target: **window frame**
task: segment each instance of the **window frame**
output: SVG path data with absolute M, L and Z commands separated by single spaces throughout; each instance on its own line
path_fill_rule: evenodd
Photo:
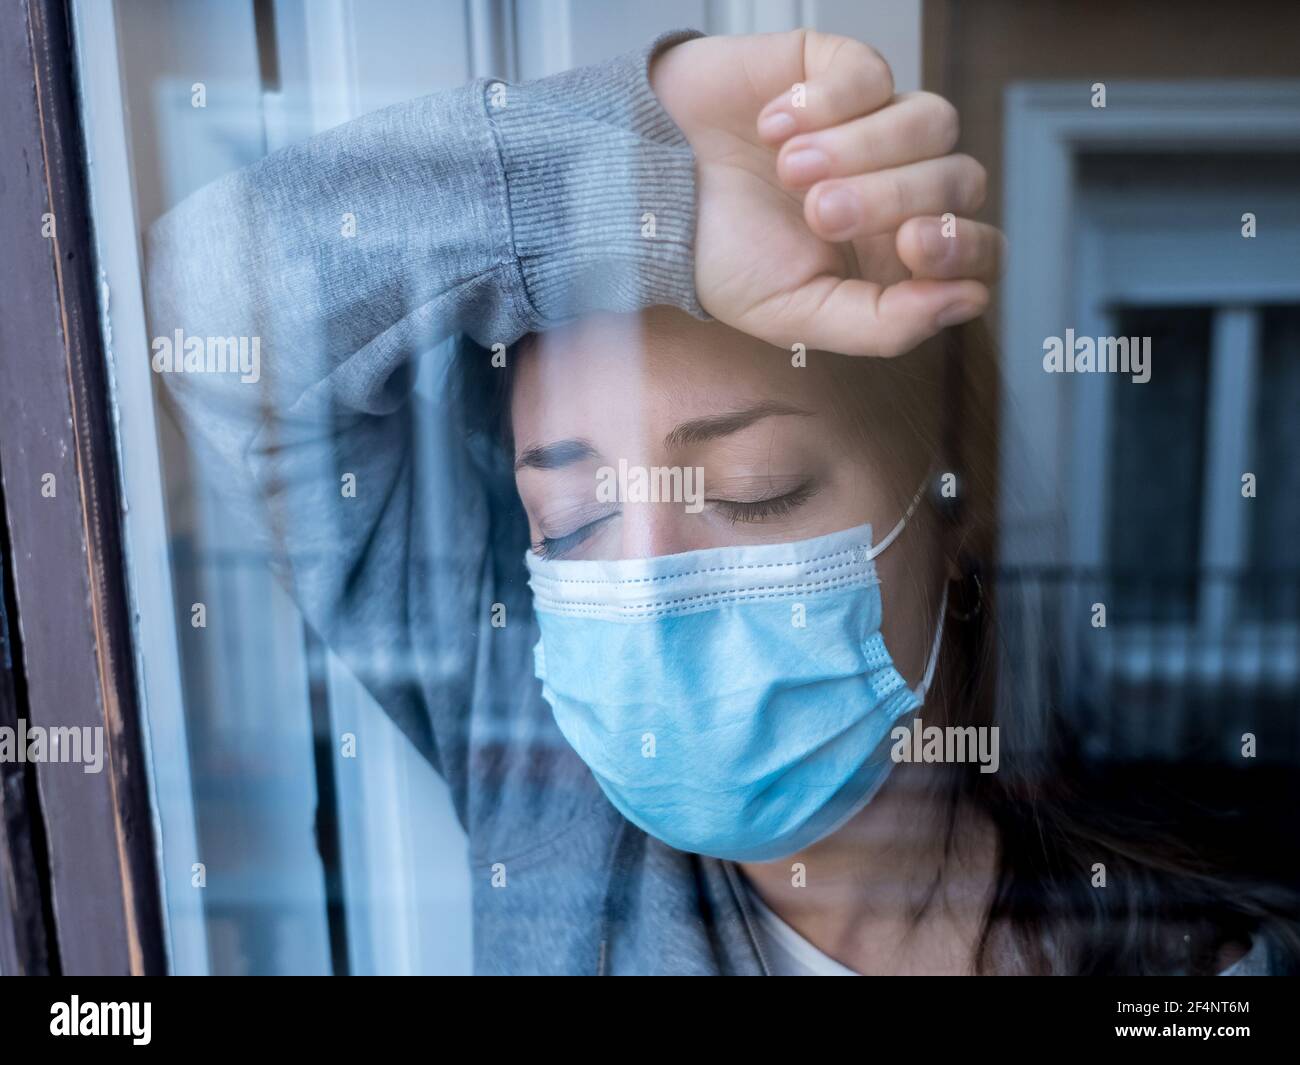
M 21 653 L 7 682 L 23 696 L 18 710 L 35 726 L 103 728 L 104 771 L 90 774 L 74 763 L 30 763 L 39 808 L 24 811 L 29 829 L 38 820 L 45 847 L 38 878 L 49 903 L 41 908 L 49 969 L 76 974 L 159 974 L 166 971 L 164 920 L 159 896 L 147 743 L 140 711 L 120 523 L 121 508 L 108 381 L 99 325 L 80 118 L 66 9 L 60 0 L 29 0 L 0 6 L 0 35 L 9 59 L 0 75 L 0 139 L 0 271 L 9 299 L 0 330 L 0 460 L 9 548 L 7 573 L 18 615 L 8 625 L 21 634 Z M 40 902 L 28 895 L 0 918 L 14 926 Z M 38 959 L 15 952 L 0 962 L 21 969 Z M 54 474 L 54 497 L 40 491 L 44 475 Z M 7 834 L 6 862 L 13 863 L 12 837 Z M 55 221 L 48 237 L 41 230 L 50 215 Z
M 1004 279 L 1001 342 L 1004 361 L 1000 474 L 1000 560 L 1004 570 L 1084 575 L 1061 588 L 1060 632 L 1101 634 L 1101 653 L 1084 663 L 1081 641 L 1069 638 L 1060 649 L 1063 690 L 1074 690 L 1083 671 L 1098 666 L 1126 679 L 1182 680 L 1233 673 L 1248 679 L 1283 681 L 1251 672 L 1266 648 L 1285 647 L 1294 659 L 1297 633 L 1289 626 L 1224 626 L 1231 599 L 1202 589 L 1196 624 L 1188 626 L 1133 626 L 1090 630 L 1090 607 L 1104 584 L 1107 445 L 1109 421 L 1106 377 L 1044 373 L 1041 341 L 1073 325 L 1078 335 L 1111 335 L 1111 309 L 1120 295 L 1130 304 L 1216 304 L 1212 372 L 1233 383 L 1232 394 L 1213 398 L 1209 432 L 1226 429 L 1227 403 L 1249 402 L 1253 382 L 1243 382 L 1246 366 L 1230 367 L 1227 350 L 1255 350 L 1242 319 L 1221 319 L 1223 306 L 1300 301 L 1300 279 L 1267 286 L 1224 283 L 1208 290 L 1192 279 L 1171 285 L 1162 277 L 1119 295 L 1098 263 L 1100 234 L 1077 223 L 1082 194 L 1079 160 L 1088 153 L 1300 151 L 1300 80 L 1106 82 L 1107 108 L 1091 107 L 1092 85 L 1074 82 L 1023 82 L 1009 86 L 1004 97 L 1004 225 L 1013 253 Z M 1242 447 L 1217 452 L 1218 436 L 1207 445 L 1215 466 L 1203 475 L 1216 489 L 1203 495 L 1201 565 L 1230 566 L 1249 545 L 1232 514 L 1209 514 L 1223 499 L 1220 482 L 1228 465 L 1242 461 Z M 1212 657 L 1187 652 L 1206 634 L 1221 642 L 1226 631 L 1234 634 L 1234 644 Z M 1222 224 L 1235 232 L 1241 220 L 1230 216 Z M 1179 653 L 1152 654 L 1163 646 Z

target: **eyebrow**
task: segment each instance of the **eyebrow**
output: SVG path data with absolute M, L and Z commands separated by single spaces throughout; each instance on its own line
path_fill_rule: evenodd
M 765 418 L 773 416 L 809 416 L 812 412 L 796 406 L 775 401 L 767 401 L 742 410 L 698 418 L 679 424 L 665 437 L 665 448 L 672 450 L 738 432 Z M 589 441 L 578 437 L 525 448 L 515 463 L 515 470 L 528 469 L 555 470 L 598 455 L 597 451 Z
M 703 417 L 682 423 L 673 429 L 664 440 L 666 448 L 671 450 L 717 438 L 737 432 L 767 417 L 785 415 L 809 416 L 812 412 L 796 406 L 775 401 L 767 401 L 739 411 Z

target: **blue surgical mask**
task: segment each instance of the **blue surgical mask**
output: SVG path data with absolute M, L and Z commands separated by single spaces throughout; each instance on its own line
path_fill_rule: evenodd
M 943 608 L 923 681 L 913 690 L 898 672 L 881 635 L 881 598 L 875 558 L 898 536 L 920 497 L 888 536 L 873 545 L 870 525 L 793 543 L 715 548 L 650 558 L 615 561 L 542 560 L 529 551 L 526 559 L 542 638 L 535 649 L 535 670 L 561 731 L 623 817 L 678 850 L 738 861 L 767 861 L 794 853 L 831 834 L 872 799 L 892 768 L 887 739 L 892 724 L 920 707 L 933 675 L 942 633 Z

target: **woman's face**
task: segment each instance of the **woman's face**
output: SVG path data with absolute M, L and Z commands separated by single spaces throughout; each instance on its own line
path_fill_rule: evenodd
M 518 489 L 528 516 L 534 552 L 545 557 L 568 559 L 625 559 L 672 554 L 710 547 L 791 541 L 811 538 L 870 522 L 876 541 L 893 527 L 930 466 L 898 404 L 881 388 L 872 393 L 870 367 L 847 365 L 841 357 L 809 352 L 804 366 L 792 365 L 793 353 L 763 344 L 717 323 L 702 323 L 678 311 L 656 309 L 641 315 L 597 315 L 541 335 L 516 366 L 511 410 Z M 933 629 L 941 555 L 929 511 L 923 507 L 877 563 L 882 582 L 886 643 L 908 682 L 919 680 Z M 673 491 L 655 501 L 635 501 L 633 481 L 642 476 Z M 845 396 L 846 378 L 856 386 Z

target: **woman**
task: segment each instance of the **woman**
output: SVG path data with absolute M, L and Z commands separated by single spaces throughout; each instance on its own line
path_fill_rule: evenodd
M 896 764 L 888 739 L 900 721 L 990 726 L 988 679 L 958 627 L 987 613 L 968 563 L 981 544 L 976 512 L 943 516 L 924 490 L 942 472 L 976 472 L 940 417 L 941 383 L 953 360 L 934 335 L 982 313 L 1000 250 L 998 234 L 968 219 L 983 197 L 983 170 L 957 154 L 953 109 L 930 95 L 894 97 L 887 66 L 856 42 L 802 33 L 731 39 L 670 35 L 638 55 L 526 86 L 477 84 L 370 115 L 214 183 L 159 221 L 149 235 L 149 309 L 155 335 L 260 338 L 261 378 L 169 373 L 169 391 L 206 454 L 228 463 L 231 500 L 268 532 L 277 565 L 308 618 L 448 781 L 472 853 L 477 971 L 521 973 L 1256 971 L 1269 967 L 1269 900 L 1230 895 L 1223 883 L 1161 850 L 1156 862 L 1078 819 L 1068 800 L 1017 791 L 1023 777 L 970 764 Z M 432 411 L 411 392 L 416 357 L 453 335 L 470 337 Z M 1134 899 L 1175 897 L 1175 924 L 1146 919 Z M 1094 892 L 1085 855 L 1112 864 L 1112 894 Z M 620 471 L 668 490 L 646 503 Z

